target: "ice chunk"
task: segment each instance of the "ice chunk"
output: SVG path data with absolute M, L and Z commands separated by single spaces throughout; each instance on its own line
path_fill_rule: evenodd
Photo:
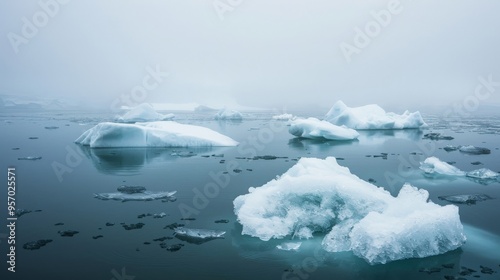
M 26 157 L 19 157 L 18 160 L 29 160 L 33 161 L 40 160 L 43 158 L 41 157 L 28 156 Z
M 477 147 L 470 145 L 466 145 L 468 146 L 459 146 L 459 148 L 458 148 L 460 152 L 466 153 L 479 155 L 480 154 L 490 154 L 491 152 L 489 149 L 481 147 Z
M 428 201 L 428 192 L 424 190 L 419 190 L 407 184 L 401 190 L 397 198 L 382 212 L 371 212 L 354 226 L 350 234 L 351 248 L 354 254 L 364 259 L 371 264 L 384 264 L 391 261 L 413 258 L 422 258 L 442 254 L 460 248 L 466 241 L 457 206 L 449 205 L 443 207 Z
M 453 176 L 464 176 L 465 172 L 447 163 L 442 161 L 435 157 L 430 157 L 425 160 L 425 161 L 420 163 L 420 169 L 424 171 L 425 173 L 430 174 L 437 174 Z
M 75 142 L 79 144 L 93 148 L 130 147 L 182 147 L 199 146 L 203 147 L 218 146 L 237 146 L 239 143 L 226 136 L 207 128 L 198 126 L 181 124 L 173 121 L 159 121 L 161 122 L 139 123 L 133 124 L 101 123 L 83 133 Z
M 175 118 L 175 115 L 171 114 L 164 115 L 156 112 L 152 105 L 147 103 L 143 103 L 133 108 L 122 116 L 116 117 L 115 121 L 120 122 L 128 123 L 139 122 L 158 121 L 167 120 L 171 120 Z
M 444 136 L 439 133 L 428 133 L 423 136 L 424 139 L 437 140 L 453 140 L 454 138 L 450 136 Z
M 296 117 L 291 114 L 285 113 L 286 114 L 276 115 L 271 118 L 275 120 L 285 121 L 292 120 L 296 119 Z
M 387 191 L 362 180 L 350 173 L 349 169 L 338 164 L 335 158 L 329 157 L 324 160 L 312 158 L 303 158 L 283 175 L 259 188 L 249 188 L 249 194 L 238 196 L 233 202 L 238 221 L 243 225 L 242 233 L 256 237 L 266 241 L 272 238 L 282 238 L 287 236 L 306 237 L 315 232 L 328 233 L 323 240 L 323 248 L 330 252 L 351 251 L 371 264 L 388 262 L 403 259 L 436 255 L 458 248 L 466 241 L 456 206 L 450 205 L 443 207 L 428 201 L 428 191 L 419 190 L 409 185 L 404 185 L 397 197 L 391 196 Z
M 467 204 L 469 205 L 474 204 L 477 202 L 488 200 L 493 198 L 487 195 L 483 194 L 465 194 L 463 195 L 442 196 L 438 197 L 439 199 L 458 204 Z
M 34 241 L 26 243 L 23 246 L 24 249 L 29 250 L 37 250 L 49 243 L 53 241 L 54 240 L 37 240 L 39 241 Z
M 224 231 L 211 230 L 203 229 L 194 229 L 182 227 L 179 227 L 174 230 L 176 235 L 180 235 L 203 239 L 210 238 L 222 238 L 226 232 Z
M 159 192 L 145 191 L 140 193 L 124 193 L 120 192 L 110 193 L 95 193 L 94 196 L 95 198 L 103 200 L 115 200 L 124 202 L 129 201 L 149 201 L 169 198 L 173 197 L 177 191 L 167 192 Z
M 443 148 L 443 149 L 448 152 L 455 151 L 459 149 L 459 147 L 457 146 L 448 145 Z
M 351 140 L 359 138 L 359 133 L 352 129 L 348 128 L 344 126 L 337 126 L 330 123 L 326 121 L 322 121 L 315 118 L 309 118 L 307 119 L 298 119 L 292 122 L 289 128 L 289 133 L 295 136 L 305 138 L 316 139 L 339 140 Z
M 302 242 L 286 242 L 276 246 L 277 249 L 287 251 L 298 251 L 302 244 Z
M 484 168 L 480 168 L 482 169 L 475 170 L 467 173 L 466 176 L 469 177 L 479 179 L 495 179 L 499 177 L 500 175 L 500 174 L 489 169 Z
M 241 120 L 243 119 L 243 115 L 239 112 L 234 110 L 229 110 L 231 109 L 223 108 L 225 109 L 221 109 L 215 116 L 215 119 L 218 120 Z
M 418 111 L 413 113 L 406 111 L 401 115 L 390 112 L 388 113 L 379 106 L 374 104 L 351 108 L 346 105 L 341 101 L 338 101 L 325 116 L 325 120 L 337 125 L 344 125 L 350 128 L 357 129 L 396 129 L 419 128 L 424 127 L 428 125 L 423 121 L 421 114 Z

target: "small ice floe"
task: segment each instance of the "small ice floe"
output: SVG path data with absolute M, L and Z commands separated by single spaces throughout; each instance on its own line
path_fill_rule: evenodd
M 448 136 L 444 136 L 440 134 L 442 133 L 428 133 L 424 135 L 423 139 L 438 140 L 453 140 L 454 138 L 455 137 Z
M 145 187 L 139 186 L 120 186 L 117 190 L 119 192 L 111 193 L 95 193 L 94 196 L 95 198 L 103 200 L 115 200 L 124 202 L 129 201 L 148 201 L 164 199 L 171 199 L 175 195 L 177 191 L 167 192 L 157 192 L 147 191 Z
M 277 249 L 287 251 L 298 251 L 302 244 L 302 242 L 286 242 L 276 246 Z
M 80 232 L 72 230 L 66 230 L 64 231 L 59 231 L 57 232 L 61 235 L 59 236 L 66 237 L 72 237 Z
M 18 208 L 15 212 L 15 216 L 18 218 L 26 214 L 37 212 L 41 212 L 43 210 L 30 210 Z
M 24 244 L 23 247 L 24 249 L 29 250 L 37 250 L 49 243 L 53 241 L 53 240 L 48 239 L 50 240 L 41 240 L 29 242 Z
M 230 110 L 230 109 L 225 108 L 223 109 L 222 109 L 214 116 L 215 120 L 228 120 L 239 121 L 243 119 L 243 115 L 239 112 L 234 110 Z
M 291 114 L 285 113 L 286 114 L 276 115 L 271 118 L 274 120 L 285 121 L 294 120 L 296 117 Z
M 442 161 L 435 157 L 430 157 L 425 160 L 425 161 L 420 163 L 420 169 L 424 171 L 427 174 L 438 174 L 452 176 L 463 176 L 467 174 L 463 171 L 447 163 Z
M 162 212 L 163 213 L 153 214 L 153 218 L 156 219 L 158 219 L 166 217 L 167 215 L 166 213 Z
M 128 224 L 122 224 L 122 227 L 126 230 L 131 230 L 140 229 L 146 224 L 142 223 L 135 223 L 137 224 L 132 224 L 126 225 Z
M 50 130 L 58 129 L 60 127 L 56 126 L 46 126 L 45 129 Z
M 189 243 L 198 244 L 202 244 L 209 241 L 222 238 L 226 232 L 222 231 L 202 229 L 195 229 L 182 227 L 178 227 L 174 229 L 175 235 L 178 239 L 185 241 Z
M 18 160 L 28 160 L 33 161 L 40 160 L 42 159 L 41 155 L 40 157 L 28 156 L 26 157 L 19 157 Z
M 175 152 L 171 154 L 171 156 L 186 157 L 190 157 L 197 156 L 197 154 L 193 152 Z
M 359 138 L 359 133 L 353 129 L 348 128 L 344 126 L 338 126 L 326 121 L 322 121 L 318 119 L 314 118 L 309 118 L 307 119 L 298 119 L 291 122 L 289 129 L 289 133 L 297 137 L 313 139 L 338 140 L 353 140 Z
M 499 177 L 500 175 L 500 174 L 489 169 L 484 168 L 480 168 L 482 169 L 475 170 L 467 173 L 466 176 L 469 177 L 477 179 L 495 179 Z
M 470 145 L 466 145 L 468 146 L 459 146 L 458 150 L 463 153 L 473 154 L 477 155 L 484 154 L 489 154 L 491 153 L 490 149 L 489 149 L 482 147 L 477 147 Z
M 479 202 L 492 199 L 494 198 L 484 194 L 464 194 L 462 195 L 442 196 L 437 197 L 441 200 L 444 200 L 452 203 L 459 204 L 465 204 L 469 205 L 476 204 L 476 202 Z
M 457 146 L 448 145 L 443 148 L 443 149 L 448 152 L 455 151 L 459 149 L 459 147 Z
M 251 159 L 256 160 L 275 160 L 280 158 L 285 159 L 289 157 L 279 157 L 271 155 L 265 155 L 263 156 L 255 156 Z

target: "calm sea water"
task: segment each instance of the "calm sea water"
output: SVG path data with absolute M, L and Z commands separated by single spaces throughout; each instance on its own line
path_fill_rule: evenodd
M 284 122 L 270 121 L 273 112 L 249 113 L 246 120 L 238 123 L 213 121 L 209 115 L 177 113 L 178 122 L 206 126 L 229 136 L 241 143 L 240 147 L 229 148 L 159 149 L 84 149 L 72 143 L 80 134 L 97 123 L 112 119 L 109 114 L 86 112 L 0 112 L 1 181 L 2 224 L 6 225 L 7 167 L 16 167 L 17 192 L 16 199 L 18 208 L 43 211 L 26 214 L 18 219 L 16 231 L 16 273 L 7 273 L 6 256 L 7 250 L 5 225 L 0 230 L 2 268 L 1 279 L 124 279 L 132 280 L 175 279 L 442 279 L 446 276 L 459 276 L 463 266 L 478 271 L 465 278 L 500 279 L 500 273 L 490 275 L 481 273 L 481 265 L 500 272 L 500 225 L 498 221 L 500 182 L 487 184 L 459 178 L 426 178 L 418 168 L 418 162 L 429 156 L 435 156 L 467 171 L 483 167 L 500 172 L 500 118 L 492 116 L 447 120 L 424 115 L 431 128 L 425 130 L 385 131 L 362 132 L 359 141 L 337 143 L 294 139 L 288 132 Z M 243 235 L 234 215 L 232 202 L 236 196 L 247 193 L 249 187 L 258 187 L 284 173 L 301 157 L 325 158 L 329 156 L 340 158 L 339 164 L 349 167 L 352 173 L 366 180 L 372 179 L 395 195 L 405 181 L 428 190 L 433 201 L 445 205 L 437 196 L 482 193 L 497 198 L 472 205 L 458 205 L 469 242 L 459 250 L 430 258 L 399 261 L 384 265 L 371 266 L 350 253 L 324 254 L 319 249 L 323 235 L 319 234 L 313 239 L 305 241 L 299 252 L 278 251 L 275 247 L 280 241 L 263 242 L 258 239 Z M 144 186 L 153 191 L 177 190 L 176 201 L 127 202 L 103 201 L 94 198 L 93 193 L 114 191 L 122 184 Z M 172 230 L 164 227 L 173 223 L 182 223 L 189 227 L 227 231 L 225 238 L 195 245 L 175 238 Z M 220 174 L 228 170 L 241 169 L 241 173 L 231 175 L 228 185 L 210 198 L 200 200 L 198 195 L 207 184 L 215 182 L 212 174 Z M 441 150 L 447 145 L 475 145 L 492 149 L 490 155 L 469 155 Z M 48 238 L 54 241 L 33 252 L 22 248 L 24 243 Z M 434 141 L 422 139 L 427 132 L 437 132 L 454 137 L 452 141 Z M 170 252 L 160 247 L 160 242 L 152 240 L 168 236 L 167 245 L 183 244 L 182 250 Z M 127 231 L 119 223 L 131 224 L 140 222 L 146 225 L 141 229 Z M 247 160 L 255 155 L 272 155 L 285 158 L 273 160 Z M 137 218 L 140 214 L 168 213 L 163 219 Z M 193 221 L 182 221 L 184 206 L 191 207 Z M 57 231 L 74 230 L 80 232 L 72 237 L 61 237 Z M 174 157 L 173 152 L 194 152 L 192 157 Z M 17 160 L 27 156 L 42 156 L 40 161 Z M 63 173 L 54 171 L 54 165 L 64 166 Z M 387 153 L 387 159 L 372 156 Z M 296 112 L 299 116 L 315 116 L 307 113 Z M 209 156 L 213 154 L 224 154 L 223 158 Z M 230 223 L 214 223 L 224 218 Z M 448 264 L 454 264 L 453 268 L 442 268 Z M 471 165 L 478 160 L 482 165 Z M 434 273 L 421 272 L 427 269 Z

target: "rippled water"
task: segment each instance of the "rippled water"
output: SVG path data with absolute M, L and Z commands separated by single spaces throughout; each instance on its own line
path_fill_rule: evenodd
M 427 130 L 381 131 L 361 131 L 359 140 L 351 142 L 330 142 L 296 139 L 288 134 L 285 122 L 270 121 L 273 112 L 248 113 L 244 122 L 219 122 L 212 120 L 210 114 L 176 114 L 179 122 L 206 126 L 229 136 L 241 143 L 240 147 L 222 148 L 167 149 L 90 149 L 77 146 L 72 142 L 84 131 L 99 122 L 113 119 L 109 114 L 86 112 L 2 112 L 0 116 L 2 182 L 7 182 L 6 171 L 9 166 L 17 167 L 17 208 L 43 211 L 24 215 L 17 221 L 17 274 L 7 274 L 5 266 L 1 273 L 3 279 L 133 279 L 194 279 L 444 279 L 444 275 L 459 276 L 463 266 L 478 271 L 466 277 L 471 280 L 475 274 L 484 279 L 498 279 L 499 273 L 489 275 L 481 272 L 481 264 L 500 272 L 500 225 L 498 221 L 500 182 L 479 182 L 463 178 L 427 177 L 418 169 L 419 163 L 429 156 L 435 156 L 466 171 L 484 167 L 499 172 L 500 118 L 493 116 L 444 120 L 434 116 L 423 116 L 430 126 Z M 428 190 L 433 201 L 445 205 L 437 196 L 473 193 L 483 193 L 495 198 L 472 205 L 459 205 L 461 218 L 469 241 L 463 248 L 440 256 L 394 262 L 386 265 L 371 266 L 349 253 L 326 254 L 319 249 L 323 234 L 318 234 L 314 239 L 305 241 L 298 252 L 279 251 L 274 247 L 282 241 L 265 242 L 241 234 L 241 227 L 235 219 L 232 202 L 236 196 L 247 193 L 249 187 L 258 187 L 286 171 L 301 157 L 323 157 L 334 156 L 354 174 L 365 180 L 371 179 L 395 195 L 405 181 Z M 177 191 L 176 201 L 125 202 L 97 200 L 92 195 L 99 192 L 114 192 L 121 184 L 146 186 L 151 191 Z M 201 244 L 194 244 L 175 238 L 166 240 L 167 245 L 184 244 L 180 251 L 170 252 L 160 247 L 160 242 L 152 240 L 162 237 L 173 237 L 173 230 L 163 227 L 173 223 L 182 223 L 192 227 L 226 231 L 225 239 L 217 239 Z M 208 198 L 199 198 L 207 184 L 217 182 L 213 175 L 236 169 L 242 172 L 231 175 L 227 186 Z M 490 155 L 469 155 L 458 152 L 446 152 L 442 148 L 447 145 L 473 145 L 492 149 Z M 50 243 L 38 250 L 30 251 L 22 249 L 22 244 L 42 239 L 53 239 Z M 432 141 L 421 138 L 427 132 L 437 132 L 454 137 L 453 141 Z M 140 229 L 127 231 L 119 223 L 132 224 L 140 222 L 146 224 Z M 137 218 L 141 214 L 166 212 L 167 216 L 159 220 L 151 217 Z M 274 160 L 248 160 L 256 155 L 271 155 L 282 157 Z M 74 230 L 80 232 L 72 237 L 61 237 L 57 231 Z M 41 161 L 17 160 L 27 156 L 42 156 Z M 2 261 L 6 258 L 6 241 L 1 239 Z M 174 156 L 174 152 L 193 153 L 191 157 Z M 180 220 L 187 211 L 195 221 Z M 64 166 L 64 173 L 54 171 L 54 166 Z M 387 152 L 387 159 L 372 156 Z M 214 223 L 223 218 L 230 223 Z M 301 112 L 294 112 L 302 116 L 312 115 Z M 2 209 L 2 221 L 7 213 Z M 225 154 L 223 158 L 211 155 Z M 4 198 L 7 190 L 1 191 Z M 480 165 L 470 164 L 479 161 Z

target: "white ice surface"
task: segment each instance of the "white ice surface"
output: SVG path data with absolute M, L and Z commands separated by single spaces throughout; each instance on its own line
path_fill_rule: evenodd
M 285 242 L 281 244 L 276 246 L 277 249 L 287 251 L 298 251 L 300 248 L 302 244 L 302 242 Z
M 241 120 L 243 119 L 243 115 L 239 112 L 234 110 L 229 110 L 231 109 L 223 108 L 225 109 L 221 109 L 215 116 L 215 119 L 218 120 Z
M 453 176 L 464 176 L 465 172 L 447 163 L 442 161 L 435 157 L 430 157 L 425 160 L 425 161 L 420 163 L 420 169 L 424 171 L 425 173 L 430 174 L 437 174 Z
M 83 133 L 75 142 L 92 148 L 131 147 L 199 147 L 222 146 L 237 146 L 238 142 L 226 136 L 207 128 L 199 126 L 182 124 L 171 121 L 158 121 L 160 122 L 139 123 L 133 124 L 101 123 Z
M 222 238 L 226 232 L 224 231 L 213 230 L 201 229 L 196 229 L 180 227 L 174 229 L 175 234 L 178 235 L 190 237 L 194 238 L 205 239 L 218 238 Z
M 379 106 L 374 104 L 350 108 L 341 101 L 337 101 L 326 115 L 325 120 L 337 125 L 344 125 L 350 128 L 363 130 L 370 129 L 396 129 L 419 128 L 427 126 L 423 120 L 421 115 L 418 111 L 413 113 L 406 111 L 401 115 L 391 112 L 387 112 Z
M 328 233 L 323 241 L 323 248 L 330 252 L 351 251 L 371 264 L 382 263 L 403 259 L 435 255 L 459 248 L 465 241 L 457 206 L 451 205 L 443 207 L 428 201 L 428 193 L 424 190 L 419 190 L 409 185 L 404 185 L 398 197 L 391 196 L 388 192 L 365 181 L 350 173 L 349 169 L 338 164 L 335 158 L 329 157 L 324 160 L 313 158 L 303 158 L 294 166 L 281 176 L 258 188 L 250 188 L 249 193 L 238 197 L 234 201 L 234 210 L 238 220 L 243 225 L 242 234 L 250 235 L 266 241 L 272 238 L 297 237 L 308 237 L 304 232 L 321 232 Z
M 352 129 L 348 128 L 344 126 L 338 126 L 334 125 L 329 122 L 319 120 L 315 118 L 310 118 L 306 119 L 297 119 L 291 122 L 289 129 L 289 133 L 295 136 L 305 138 L 316 139 L 339 140 L 353 140 L 359 138 L 359 133 Z
M 137 122 L 159 121 L 166 120 L 172 120 L 175 118 L 175 114 L 170 114 L 164 115 L 156 112 L 152 105 L 145 103 L 144 103 L 132 108 L 127 112 L 124 115 L 116 117 L 115 121 L 120 122 L 130 123 Z
M 277 115 L 273 116 L 272 119 L 277 120 L 286 121 L 290 120 L 294 120 L 296 117 L 291 114 L 285 113 L 286 114 Z

